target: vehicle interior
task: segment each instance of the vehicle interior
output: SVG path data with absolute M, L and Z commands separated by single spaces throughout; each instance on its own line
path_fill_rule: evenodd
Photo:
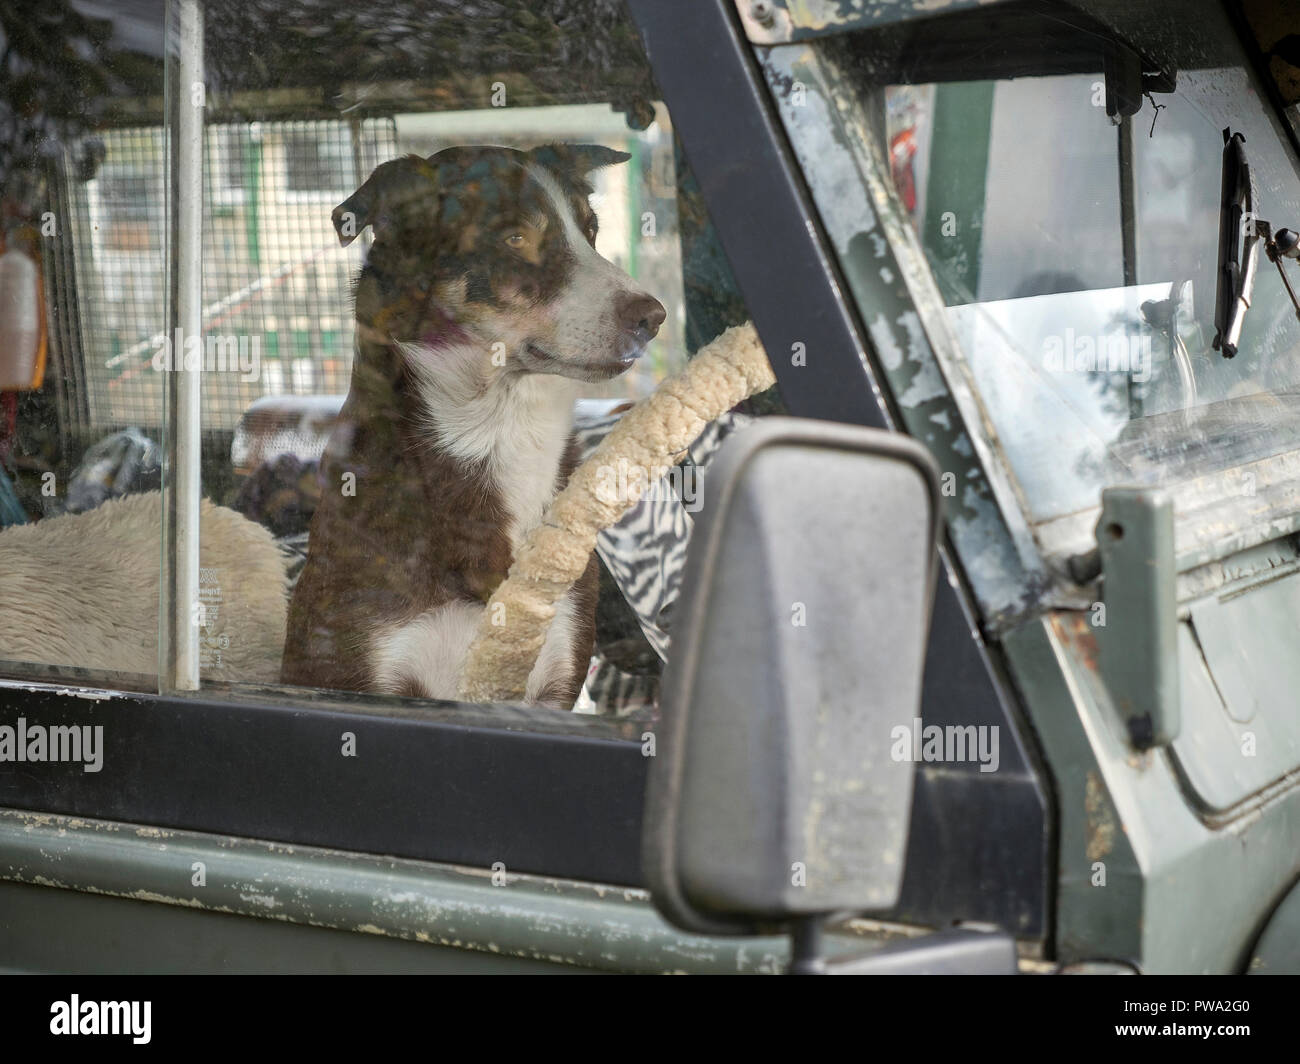
M 1289 99 L 1264 74 L 1298 39 L 1260 41 L 1264 65 L 1221 0 L 956 0 L 944 5 L 519 0 L 46 0 L 43 12 L 0 15 L 0 284 L 0 745 L 27 728 L 100 736 L 95 758 L 53 757 L 0 774 L 0 959 L 18 969 L 503 970 L 1121 973 L 1296 968 L 1299 719 L 1300 531 L 1300 236 L 1300 58 Z M 373 441 L 429 437 L 338 473 L 376 384 L 428 401 L 454 374 L 401 375 L 401 359 L 488 358 L 466 303 L 538 309 L 520 261 L 536 267 L 560 243 L 559 288 L 576 258 L 643 288 L 665 317 L 631 315 L 640 346 L 619 375 L 572 377 L 575 473 L 614 492 L 589 509 L 552 502 L 564 463 L 522 466 L 533 529 L 508 528 L 498 452 L 456 452 L 430 425 L 479 415 L 474 387 L 418 413 L 383 394 Z M 285 680 L 286 617 L 323 555 L 320 516 L 358 496 L 369 508 L 337 538 L 357 561 L 361 621 L 326 647 L 395 646 L 428 617 L 366 613 L 427 541 L 469 529 L 455 568 L 428 578 L 468 613 L 425 644 L 451 661 L 462 637 L 487 671 L 435 698 L 418 685 Z M 498 606 L 546 626 L 590 557 L 599 566 L 594 647 L 575 699 L 522 695 L 546 644 L 477 656 Z M 472 152 L 452 196 L 439 183 L 466 144 L 535 151 L 514 213 L 432 238 L 428 206 L 497 204 L 507 180 Z M 608 458 L 621 433 L 648 438 L 673 460 L 642 494 Z M 366 499 L 366 473 L 408 469 L 435 451 L 456 476 Z M 577 285 L 556 302 L 585 310 L 609 290 Z M 520 331 L 513 356 L 556 361 Z M 420 279 L 405 290 L 378 267 L 395 261 Z M 456 244 L 451 281 L 425 265 Z M 413 307 L 418 334 L 384 331 Z M 546 435 L 521 417 L 511 444 Z M 676 433 L 644 414 L 663 399 Z
M 620 4 L 592 0 L 584 18 L 531 13 L 528 4 L 502 4 L 498 19 L 473 17 L 458 3 L 392 4 L 367 12 L 348 4 L 209 3 L 204 55 L 202 495 L 267 528 L 288 559 L 290 585 L 300 572 L 320 491 L 319 463 L 349 386 L 354 344 L 351 289 L 371 235 L 341 249 L 330 214 L 384 160 L 476 142 L 528 148 L 553 142 L 595 142 L 630 153 L 630 163 L 594 174 L 601 252 L 663 300 L 669 316 L 646 355 L 625 377 L 586 389 L 576 408 L 576 431 L 588 454 L 624 412 L 721 331 L 748 318 L 636 36 Z M 42 299 L 40 367 L 28 366 L 21 391 L 7 392 L 0 473 L 4 525 L 29 524 L 159 488 L 165 435 L 163 367 L 181 354 L 160 330 L 168 265 L 161 0 L 134 4 L 110 24 L 62 4 L 53 29 L 83 53 L 83 84 L 56 97 L 42 129 L 8 150 L 5 205 L 10 247 L 26 247 L 39 262 Z M 596 654 L 577 709 L 598 716 L 652 722 L 694 497 L 690 485 L 730 429 L 779 406 L 774 393 L 745 402 L 696 442 L 675 482 L 602 535 Z M 28 92 L 43 94 L 68 80 L 59 62 L 33 45 L 20 59 L 30 66 Z M 74 659 L 6 662 L 7 671 L 91 682 L 95 671 Z M 251 683 L 222 671 L 226 643 L 202 646 L 204 684 Z M 112 669 L 112 686 L 156 690 L 158 677 Z M 45 193 L 60 205 L 52 232 L 43 236 L 37 204 Z M 80 106 L 86 85 L 101 90 L 93 113 Z

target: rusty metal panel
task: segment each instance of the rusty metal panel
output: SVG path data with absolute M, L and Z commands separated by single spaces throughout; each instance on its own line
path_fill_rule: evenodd
M 1281 894 L 1295 881 L 1300 862 L 1295 843 L 1300 826 L 1300 787 L 1292 774 L 1222 815 L 1211 815 L 1190 799 L 1178 765 L 1163 751 L 1134 751 L 1096 668 L 1095 628 L 1083 612 L 1060 612 L 1011 632 L 1004 643 L 1009 663 L 1054 770 L 1059 812 L 1056 958 L 1066 964 L 1097 959 L 1124 960 L 1145 973 L 1242 971 L 1250 957 L 1250 945 Z

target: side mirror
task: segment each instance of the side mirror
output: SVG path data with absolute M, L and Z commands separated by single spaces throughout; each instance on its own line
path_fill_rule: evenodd
M 824 916 L 837 912 L 887 909 L 896 903 L 902 879 L 913 788 L 913 761 L 892 756 L 918 714 L 936 570 L 939 474 L 924 447 L 898 434 L 818 421 L 769 417 L 731 438 L 715 458 L 704 483 L 706 505 L 693 531 L 663 693 L 663 715 L 649 778 L 642 862 L 656 906 L 675 925 L 701 933 L 751 934 L 790 922 L 815 936 Z

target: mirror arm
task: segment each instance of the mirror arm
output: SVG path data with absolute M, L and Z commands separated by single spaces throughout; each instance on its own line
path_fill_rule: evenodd
M 787 974 L 794 975 L 812 975 L 827 974 L 827 962 L 823 952 L 824 948 L 824 923 L 827 917 L 823 914 L 810 914 L 796 917 L 790 925 L 791 945 L 791 959 Z
M 863 975 L 966 975 L 1019 974 L 1016 941 L 1011 934 L 988 925 L 965 923 L 955 927 L 918 937 L 893 942 L 866 952 L 832 956 L 823 960 L 817 969 L 798 972 L 792 967 L 789 974 Z
M 1300 236 L 1288 229 L 1278 229 L 1277 234 L 1269 236 L 1266 242 L 1266 252 L 1270 260 L 1276 265 L 1284 286 L 1296 312 L 1297 318 L 1300 319 L 1300 301 L 1285 271 L 1282 260 L 1287 257 L 1295 258 L 1300 251 Z

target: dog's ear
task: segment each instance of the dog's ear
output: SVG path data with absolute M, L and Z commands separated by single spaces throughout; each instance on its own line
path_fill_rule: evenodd
M 379 165 L 357 191 L 333 210 L 331 219 L 342 246 L 347 247 L 368 224 L 377 240 L 402 213 L 412 207 L 435 210 L 438 187 L 437 169 L 427 161 L 415 155 L 408 155 Z
M 557 143 L 534 148 L 531 154 L 538 162 L 551 169 L 571 172 L 580 177 L 596 169 L 628 161 L 632 156 L 628 153 L 597 144 L 577 144 Z
M 585 174 L 593 170 L 629 161 L 631 157 L 630 153 L 595 144 L 570 145 L 577 171 L 581 174 Z

